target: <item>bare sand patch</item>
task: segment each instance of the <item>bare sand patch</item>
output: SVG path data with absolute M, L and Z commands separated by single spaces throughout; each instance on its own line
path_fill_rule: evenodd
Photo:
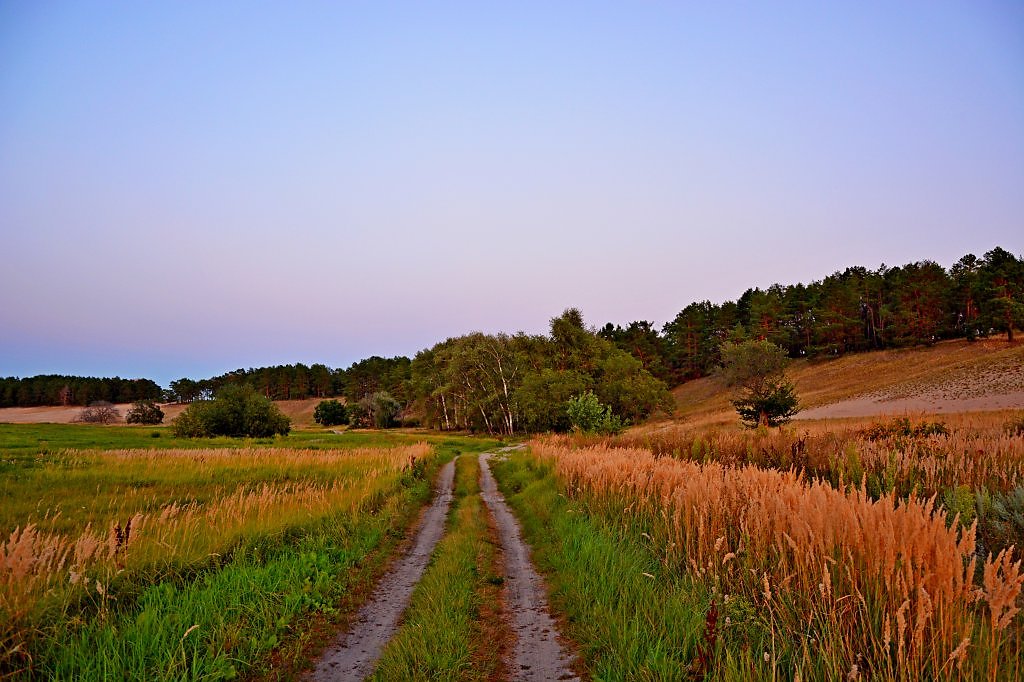
M 77 422 L 83 406 L 46 406 L 44 407 L 24 407 L 0 408 L 0 423 L 21 423 L 28 424 L 48 423 L 67 424 Z M 321 398 L 274 402 L 285 415 L 291 418 L 293 427 L 309 426 L 313 424 L 313 412 Z M 168 424 L 188 406 L 183 404 L 170 403 L 159 405 L 165 414 L 164 424 Z M 124 422 L 124 417 L 132 406 L 131 402 L 115 405 L 121 417 L 119 424 Z

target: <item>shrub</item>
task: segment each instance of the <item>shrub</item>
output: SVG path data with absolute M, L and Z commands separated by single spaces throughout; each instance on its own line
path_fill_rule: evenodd
M 349 416 L 345 405 L 336 399 L 321 401 L 316 407 L 313 414 L 315 422 L 324 426 L 329 426 L 340 425 L 349 423 Z
M 273 402 L 247 386 L 228 386 L 221 389 L 213 401 L 200 401 L 192 403 L 172 424 L 174 434 L 179 437 L 202 437 L 223 436 L 260 438 L 287 434 L 290 430 L 290 421 Z
M 567 403 L 566 410 L 572 429 L 577 432 L 588 433 L 599 433 L 607 435 L 614 435 L 620 433 L 623 427 L 622 419 L 612 413 L 611 407 L 601 404 L 595 394 L 591 390 L 570 399 Z
M 1012 437 L 1017 437 L 1024 436 L 1024 414 L 1022 414 L 1017 417 L 1006 422 L 1004 426 L 1004 429 L 1007 434 Z
M 143 400 L 135 403 L 126 415 L 126 422 L 130 424 L 136 423 L 138 424 L 153 425 L 162 423 L 165 415 L 159 406 L 151 400 Z
M 924 422 L 914 425 L 906 416 L 885 422 L 877 422 L 863 431 L 864 437 L 868 440 L 874 441 L 892 438 L 920 438 L 937 435 L 948 436 L 950 432 L 943 422 Z
M 114 406 L 114 405 L 106 401 L 97 401 L 92 403 L 87 407 L 82 409 L 77 420 L 84 423 L 112 424 L 120 419 L 120 414 Z

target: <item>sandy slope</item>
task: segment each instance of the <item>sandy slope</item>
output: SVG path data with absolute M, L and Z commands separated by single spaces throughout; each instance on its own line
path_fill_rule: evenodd
M 798 418 L 827 418 L 900 414 L 909 412 L 942 413 L 985 410 L 1024 409 L 1024 343 L 1009 344 L 1002 338 L 971 343 L 959 340 L 940 343 L 931 347 L 853 354 L 834 359 L 794 361 L 788 371 L 796 384 L 801 403 L 805 408 Z M 709 377 L 684 384 L 673 391 L 679 406 L 679 416 L 687 421 L 707 423 L 733 421 L 736 416 L 729 403 L 730 392 L 717 377 Z
M 82 409 L 80 406 L 68 407 L 0 408 L 0 423 L 72 423 L 76 421 Z M 313 411 L 321 399 L 314 399 L 283 401 L 276 401 L 277 406 L 291 419 L 294 427 L 311 425 L 313 421 Z M 186 406 L 177 404 L 162 404 L 161 408 L 165 414 L 164 424 L 168 423 L 182 412 Z M 124 416 L 131 407 L 130 403 L 116 406 L 123 419 Z

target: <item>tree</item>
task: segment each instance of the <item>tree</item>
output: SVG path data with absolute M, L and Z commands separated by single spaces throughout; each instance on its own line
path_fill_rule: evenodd
M 153 425 L 162 423 L 165 415 L 161 408 L 151 400 L 136 401 L 126 416 L 126 422 L 130 424 L 134 423 L 148 425 Z
M 324 426 L 331 426 L 345 424 L 349 424 L 349 416 L 345 405 L 339 401 L 333 399 L 321 401 L 316 407 L 314 411 L 314 421 Z
M 120 419 L 120 415 L 114 405 L 107 401 L 95 401 L 88 406 L 82 409 L 77 420 L 84 423 L 112 424 Z
M 181 437 L 205 437 L 220 436 L 243 437 L 267 437 L 275 435 L 286 435 L 290 430 L 290 421 L 274 403 L 247 385 L 229 385 L 222 388 L 213 400 L 194 401 L 172 424 L 174 435 Z
M 389 428 L 397 425 L 397 418 L 402 408 L 401 404 L 387 392 L 379 391 L 363 398 L 353 405 L 349 411 L 350 421 L 353 426 L 358 426 L 382 428 Z
M 766 426 L 778 426 L 787 422 L 800 410 L 793 383 L 784 375 L 788 360 L 783 350 L 770 342 L 762 340 L 723 345 L 721 350 L 724 376 L 728 385 L 739 388 L 741 392 L 732 402 L 744 423 L 749 427 Z
M 981 322 L 987 327 L 1007 333 L 1007 340 L 1013 343 L 1015 327 L 1024 327 L 1024 262 L 1002 248 L 997 247 L 985 254 L 977 278 L 977 297 L 979 301 Z

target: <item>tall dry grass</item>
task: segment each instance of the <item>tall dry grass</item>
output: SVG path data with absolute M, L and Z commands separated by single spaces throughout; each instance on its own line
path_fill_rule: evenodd
M 929 501 L 915 497 L 902 501 L 890 494 L 874 500 L 861 488 L 839 490 L 822 480 L 810 481 L 798 472 L 663 457 L 644 449 L 600 446 L 573 448 L 558 439 L 533 442 L 533 453 L 553 463 L 571 498 L 594 512 L 620 521 L 623 531 L 644 537 L 669 568 L 709 582 L 724 595 L 746 599 L 762 610 L 774 634 L 801 652 L 804 659 L 835 677 L 852 673 L 906 679 L 1020 673 L 1019 602 L 1024 577 L 1016 553 L 1009 549 L 985 561 L 982 584 L 975 585 L 975 528 L 960 529 Z
M 946 434 L 909 436 L 896 433 L 891 420 L 848 420 L 838 423 L 800 423 L 781 429 L 742 430 L 737 428 L 698 429 L 681 425 L 663 426 L 656 429 L 637 429 L 615 438 L 572 442 L 576 444 L 597 444 L 650 450 L 656 454 L 700 462 L 715 462 L 731 466 L 754 465 L 767 468 L 799 470 L 811 478 L 823 478 L 837 487 L 842 481 L 859 483 L 864 477 L 869 492 L 876 497 L 885 494 L 930 496 L 960 486 L 992 492 L 1005 492 L 1020 486 L 1024 480 L 1024 437 L 1012 435 L 1005 429 L 1006 415 L 965 415 L 942 417 Z M 908 422 L 912 427 L 937 423 L 919 418 Z
M 266 449 L 217 450 L 111 451 L 87 456 L 92 464 L 100 464 L 115 473 L 122 466 L 164 481 L 178 478 L 178 495 L 149 512 L 138 507 L 152 507 L 151 500 L 139 498 L 136 487 L 127 486 L 94 502 L 112 517 L 102 528 L 89 521 L 75 533 L 48 530 L 46 526 L 59 526 L 57 518 L 48 517 L 16 527 L 0 544 L 0 663 L 18 655 L 35 623 L 82 600 L 97 603 L 101 611 L 111 595 L 111 583 L 144 571 L 157 574 L 216 560 L 244 539 L 271 535 L 328 515 L 369 513 L 407 468 L 432 455 L 430 445 L 421 444 L 400 448 L 329 451 Z M 188 496 L 188 482 L 220 476 L 232 481 L 244 476 L 249 471 L 257 483 L 243 482 L 206 491 L 207 501 L 180 501 Z M 71 462 L 77 455 L 69 452 Z

